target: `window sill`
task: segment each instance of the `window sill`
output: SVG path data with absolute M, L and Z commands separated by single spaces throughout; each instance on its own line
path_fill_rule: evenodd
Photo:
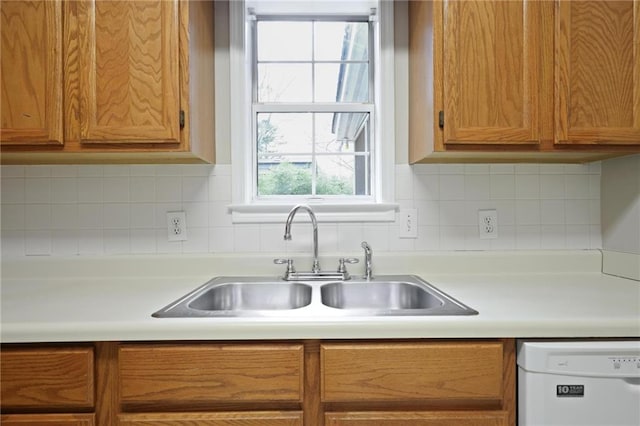
M 395 222 L 395 213 L 399 205 L 390 203 L 368 203 L 366 204 L 309 204 L 316 216 L 318 222 Z M 233 223 L 284 223 L 290 210 L 294 207 L 294 204 L 240 204 L 228 206 L 232 216 Z M 299 219 L 309 220 L 307 215 L 302 215 Z

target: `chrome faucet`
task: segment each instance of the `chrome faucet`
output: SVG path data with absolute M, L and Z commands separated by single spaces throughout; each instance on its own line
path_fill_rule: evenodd
M 372 273 L 372 250 L 368 243 L 364 240 L 361 244 L 361 246 L 364 250 L 365 258 L 365 272 L 364 277 L 366 280 L 370 280 L 373 278 Z
M 316 216 L 310 207 L 306 205 L 300 204 L 292 208 L 286 220 L 285 229 L 284 240 L 291 240 L 291 225 L 292 221 L 298 210 L 302 209 L 306 211 L 310 216 L 313 228 L 313 258 L 312 273 L 317 274 L 320 272 L 320 267 L 318 257 L 318 232 Z

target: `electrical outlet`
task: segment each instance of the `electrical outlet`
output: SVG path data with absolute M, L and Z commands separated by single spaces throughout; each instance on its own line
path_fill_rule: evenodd
M 417 213 L 417 209 L 401 209 L 399 213 L 399 238 L 417 238 L 418 230 Z
M 497 210 L 493 209 L 487 210 L 478 210 L 478 217 L 479 235 L 480 239 L 498 239 L 498 223 Z
M 183 241 L 187 240 L 187 235 L 186 216 L 184 211 L 175 211 L 173 212 L 167 212 L 167 224 L 168 240 L 169 242 L 178 241 Z

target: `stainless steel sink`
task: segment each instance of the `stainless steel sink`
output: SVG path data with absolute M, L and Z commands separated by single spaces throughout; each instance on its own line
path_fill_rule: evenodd
M 345 281 L 320 281 L 286 282 L 278 279 L 259 277 L 219 277 L 214 279 L 154 313 L 153 317 L 256 317 L 271 316 L 319 318 L 341 316 L 393 316 L 472 315 L 478 312 L 461 303 L 416 276 L 408 275 L 379 276 L 371 280 L 355 278 Z
M 253 278 L 237 278 L 218 278 L 214 279 L 152 315 L 156 317 L 179 317 L 264 315 L 264 311 L 280 311 L 293 310 L 309 305 L 311 301 L 312 287 L 301 283 L 271 282 Z
M 472 315 L 478 313 L 415 276 L 399 276 L 397 277 L 380 277 L 372 281 L 358 280 L 327 284 L 321 287 L 321 302 L 326 306 L 361 315 L 371 315 L 375 316 L 388 315 Z
M 419 287 L 405 282 L 360 282 L 356 283 L 340 282 L 322 286 L 321 291 L 322 303 L 333 308 L 346 309 L 390 309 L 394 310 L 405 309 L 430 309 L 443 306 L 444 302 L 439 298 Z
M 271 283 L 230 283 L 211 287 L 188 304 L 190 308 L 199 310 L 212 311 L 270 310 L 295 309 L 308 305 L 311 300 L 311 287 L 303 284 Z

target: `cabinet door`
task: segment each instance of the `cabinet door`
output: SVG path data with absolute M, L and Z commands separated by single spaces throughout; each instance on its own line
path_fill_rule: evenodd
M 325 426 L 398 426 L 402 425 L 423 426 L 508 426 L 508 417 L 506 412 L 480 412 L 476 411 L 450 412 L 363 412 L 329 413 L 325 413 Z
M 60 1 L 1 1 L 0 5 L 1 17 L 0 25 L 1 41 L 1 98 L 0 115 L 1 121 L 0 140 L 3 145 L 63 144 L 62 65 L 62 5 Z
M 118 419 L 119 426 L 302 426 L 303 422 L 303 416 L 301 412 L 278 412 L 274 411 L 254 412 L 246 412 L 199 413 L 168 413 L 146 414 L 121 414 Z
M 445 1 L 444 6 L 443 48 L 444 140 L 445 146 L 474 143 L 481 145 L 502 144 L 538 144 L 540 140 L 539 115 L 541 93 L 541 55 L 542 47 L 540 26 L 541 16 L 541 5 L 538 1 L 519 0 L 515 1 Z
M 5 426 L 89 426 L 93 426 L 95 423 L 93 414 L 11 414 L 9 415 L 4 415 L 0 417 L 0 423 Z
M 503 387 L 503 347 L 501 342 L 479 342 L 475 343 L 457 342 L 425 343 L 321 343 L 321 397 L 323 402 L 384 401 L 456 400 L 469 407 L 478 402 L 499 404 L 505 394 Z
M 179 43 L 179 21 L 178 0 L 134 1 L 103 1 L 85 0 L 77 4 L 78 62 L 79 82 L 80 138 L 82 143 L 176 143 L 180 142 Z
M 92 347 L 3 347 L 2 352 L 0 373 L 2 378 L 1 383 L 0 401 L 3 409 L 54 409 L 58 410 L 67 409 L 92 408 L 94 403 L 94 353 Z
M 119 350 L 120 397 L 123 404 L 157 406 L 164 408 L 219 403 L 250 403 L 301 402 L 303 397 L 303 346 L 299 344 L 191 344 L 173 345 L 169 344 L 145 345 L 125 344 Z
M 557 91 L 556 120 L 556 142 L 560 144 L 599 144 L 640 145 L 640 1 L 556 1 L 556 67 Z

